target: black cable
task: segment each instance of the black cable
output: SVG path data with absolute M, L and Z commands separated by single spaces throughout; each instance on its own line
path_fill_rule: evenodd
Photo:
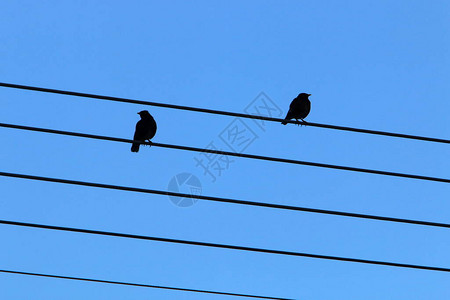
M 208 109 L 186 106 L 162 103 L 138 100 L 116 97 L 92 94 L 69 91 L 22 85 L 6 83 L 0 82 L 0 86 L 4 87 L 35 91 L 59 94 L 96 99 L 145 105 L 168 108 L 206 113 L 253 119 L 277 122 L 283 121 L 283 119 L 246 114 Z M 450 140 L 446 139 L 396 133 L 373 130 L 364 129 L 341 126 L 308 122 L 287 121 L 288 123 L 299 124 L 316 127 L 339 130 L 386 136 L 396 137 L 410 139 L 450 144 Z
M 450 272 L 450 268 L 429 266 L 410 264 L 391 262 L 352 258 L 325 255 L 306 253 L 258 248 L 243 246 L 205 242 L 186 240 L 149 236 L 104 231 L 67 227 L 39 224 L 4 220 L 0 220 L 0 224 L 36 228 L 72 232 L 108 236 L 163 242 L 190 245 L 227 249 L 264 253 L 291 256 L 304 257 L 340 261 L 387 266 L 435 271 Z
M 170 290 L 190 292 L 203 293 L 220 295 L 233 296 L 237 296 L 242 297 L 263 299 L 284 300 L 292 300 L 288 298 L 271 297 L 265 296 L 261 296 L 246 294 L 242 294 L 225 292 L 221 292 L 206 290 L 193 289 L 173 287 L 165 286 L 144 284 L 124 282 L 120 281 L 116 281 L 97 279 L 76 277 L 68 276 L 47 274 L 18 271 L 0 269 L 0 272 L 5 273 L 13 274 L 34 276 L 50 278 L 64 279 L 80 281 L 102 283 L 120 285 L 139 287 L 152 288 Z
M 450 183 L 450 179 L 402 173 L 377 170 L 328 164 L 302 161 L 282 158 L 270 157 L 265 156 L 216 150 L 199 148 L 195 147 L 168 144 L 152 142 L 153 143 L 144 143 L 127 139 L 104 136 L 80 133 L 65 131 L 43 128 L 34 127 L 12 124 L 0 123 L 0 127 L 12 128 L 16 129 L 41 132 L 63 135 L 74 136 L 95 139 L 119 142 L 130 143 L 136 142 L 142 144 L 165 148 L 198 152 L 203 152 L 229 156 L 241 157 L 260 160 L 280 162 L 285 163 L 318 167 L 324 168 L 335 169 L 358 172 L 390 176 L 415 179 L 439 182 Z
M 229 203 L 252 206 L 295 211 L 299 211 L 323 214 L 366 219 L 411 224 L 444 228 L 450 228 L 450 224 L 416 220 L 381 216 L 355 213 L 320 209 L 285 205 L 260 202 L 256 202 L 236 199 L 199 195 L 194 195 L 160 190 L 156 190 L 139 188 L 122 186 L 105 184 L 54 178 L 21 174 L 14 173 L 0 172 L 0 176 L 25 179 L 59 183 L 100 188 L 127 191 L 151 194 L 172 196 L 186 198 L 191 198 L 210 201 Z

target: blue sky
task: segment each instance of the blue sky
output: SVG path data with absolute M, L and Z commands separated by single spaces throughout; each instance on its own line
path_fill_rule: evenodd
M 450 47 L 448 16 L 450 9 L 448 1 L 259 1 L 3 1 L 0 16 L 0 81 L 223 110 L 242 112 L 263 92 L 283 114 L 299 91 L 311 93 L 312 109 L 308 121 L 445 138 L 449 139 Z M 199 201 L 190 207 L 175 206 L 167 197 L 5 178 L 0 179 L 0 219 L 12 220 L 340 256 L 450 267 L 448 229 L 442 229 Z M 1 225 L 0 268 L 74 276 L 305 299 L 445 299 L 450 296 L 449 275 L 444 273 L 254 253 L 40 230 Z M 235 158 L 215 181 L 196 165 L 196 153 L 152 147 L 132 154 L 126 144 L 20 131 L 2 128 L 1 171 L 165 190 L 175 175 L 187 172 L 197 177 L 207 195 L 450 223 L 450 190 L 447 184 Z M 251 120 L 238 120 L 228 117 L 0 88 L 2 122 L 127 138 L 132 137 L 139 110 L 148 109 L 159 124 L 155 142 L 205 147 L 212 142 L 228 151 L 220 135 L 236 122 L 243 122 L 254 136 L 243 152 L 279 157 L 450 178 L 449 150 L 447 145 L 314 128 L 268 123 L 262 128 Z M 0 274 L 0 295 L 2 299 L 221 299 L 226 297 Z

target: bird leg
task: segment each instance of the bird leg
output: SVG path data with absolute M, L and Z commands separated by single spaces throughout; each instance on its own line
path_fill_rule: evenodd
M 295 119 L 297 123 L 296 124 L 298 127 L 300 124 L 300 123 L 298 119 L 297 118 Z
M 304 120 L 305 119 L 300 119 L 302 120 L 302 126 L 304 125 L 307 126 L 305 125 L 309 123 Z

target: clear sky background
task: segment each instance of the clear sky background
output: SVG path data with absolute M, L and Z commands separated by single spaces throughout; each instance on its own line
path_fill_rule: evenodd
M 448 1 L 116 1 L 29 1 L 3 1 L 0 13 L 0 81 L 239 112 L 243 112 L 262 91 L 285 113 L 291 100 L 300 92 L 311 93 L 312 109 L 307 121 L 445 138 L 449 139 L 450 119 L 450 34 Z M 450 267 L 450 230 L 200 201 L 189 207 L 175 206 L 167 197 L 0 177 L 0 218 L 10 220 L 330 255 L 446 267 Z M 0 225 L 0 269 L 7 269 L 143 283 L 307 299 L 449 299 L 450 277 L 447 273 L 369 265 L 79 234 Z M 203 194 L 259 201 L 450 223 L 450 189 L 448 184 L 236 158 L 214 181 L 196 163 L 197 153 L 152 147 L 131 154 L 128 144 L 29 132 L 0 128 L 2 143 L 0 154 L 2 171 L 165 190 L 173 176 L 187 171 L 200 179 Z M 147 108 L 159 124 L 155 142 L 204 147 L 211 143 L 229 151 L 220 136 L 236 120 L 231 117 L 0 88 L 1 122 L 128 138 L 132 138 L 139 111 Z M 266 122 L 263 128 L 251 120 L 241 120 L 255 136 L 245 153 L 450 178 L 449 145 Z M 227 299 L 227 297 L 0 274 L 0 299 Z

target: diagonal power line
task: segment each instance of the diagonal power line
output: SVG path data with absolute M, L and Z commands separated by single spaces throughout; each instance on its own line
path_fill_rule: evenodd
M 34 127 L 14 124 L 0 123 L 0 127 L 11 128 L 15 129 L 49 133 L 63 135 L 80 137 L 94 139 L 128 143 L 136 142 L 142 144 L 165 148 L 198 152 L 203 152 L 229 156 L 241 157 L 259 160 L 270 161 L 292 164 L 334 169 L 357 172 L 375 174 L 389 176 L 406 178 L 439 182 L 450 183 L 450 179 L 402 173 L 378 170 L 328 164 L 296 160 L 292 159 L 280 158 L 233 152 L 208 149 L 187 146 L 159 143 L 144 143 L 139 141 L 135 141 L 127 139 L 104 136 L 81 133 Z
M 283 300 L 292 300 L 288 298 L 273 297 L 253 295 L 249 294 L 232 293 L 228 292 L 222 292 L 207 290 L 194 289 L 175 287 L 156 285 L 145 284 L 139 283 L 134 283 L 119 281 L 114 281 L 108 280 L 87 278 L 77 277 L 58 275 L 38 273 L 20 271 L 8 270 L 0 269 L 1 273 L 32 276 L 50 278 L 71 280 L 100 283 L 128 286 L 149 288 L 169 290 L 210 294 L 230 296 L 236 296 L 241 297 L 262 299 Z
M 198 241 L 175 239 L 162 237 L 148 236 L 114 232 L 68 227 L 31 223 L 21 222 L 6 220 L 0 220 L 0 224 L 24 227 L 79 233 L 115 237 L 152 241 L 180 244 L 195 246 L 201 246 L 205 247 L 226 249 L 260 253 L 273 254 L 298 257 L 304 257 L 329 260 L 366 264 L 387 266 L 403 268 L 427 270 L 431 271 L 450 272 L 450 268 L 401 263 L 354 258 L 308 253 L 268 249 L 244 246 L 214 243 Z
M 346 212 L 320 209 L 286 205 L 251 201 L 202 195 L 194 195 L 168 191 L 122 186 L 99 183 L 88 182 L 38 176 L 22 174 L 2 172 L 0 170 L 0 176 L 25 179 L 74 185 L 100 188 L 134 192 L 149 194 L 163 195 L 186 198 L 191 198 L 203 200 L 252 206 L 294 211 L 298 211 L 322 214 L 375 220 L 392 222 L 419 225 L 446 228 L 450 228 L 450 224 L 426 221 L 398 218 L 373 215 Z
M 3 87 L 51 93 L 81 97 L 94 99 L 136 104 L 167 108 L 190 111 L 229 116 L 277 122 L 283 121 L 283 119 L 232 112 L 186 106 L 155 102 L 109 96 L 70 91 L 23 85 L 0 82 L 0 86 Z M 433 142 L 450 144 L 450 140 L 438 138 L 413 135 L 365 129 L 334 125 L 309 122 L 304 122 L 288 121 L 288 123 L 299 124 L 316 127 L 338 130 L 356 132 L 377 135 L 387 136 L 418 140 Z

